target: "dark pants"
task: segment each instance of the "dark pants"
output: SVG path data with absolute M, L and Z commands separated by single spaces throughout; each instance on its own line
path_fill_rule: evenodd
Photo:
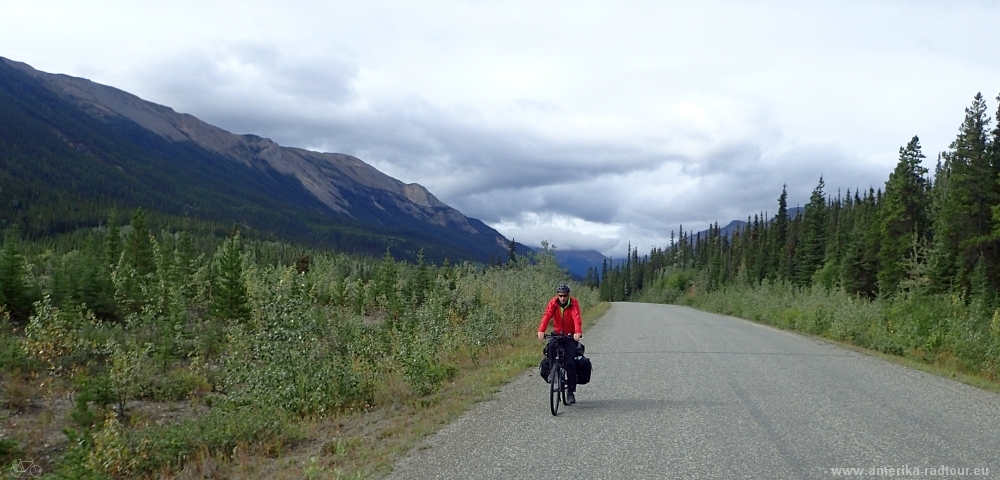
M 567 391 L 572 393 L 575 392 L 577 384 L 577 376 L 576 367 L 574 359 L 576 357 L 578 349 L 578 342 L 570 338 L 550 338 L 547 347 L 548 357 L 550 365 L 555 366 L 556 344 L 557 340 L 561 343 L 564 350 L 564 363 L 568 378 Z

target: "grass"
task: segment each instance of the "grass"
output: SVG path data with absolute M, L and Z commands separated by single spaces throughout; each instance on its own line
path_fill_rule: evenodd
M 833 344 L 846 349 L 871 356 L 907 367 L 957 381 L 978 388 L 995 393 L 1000 393 L 1000 381 L 994 378 L 974 373 L 964 372 L 961 367 L 952 362 L 945 363 L 938 359 L 930 363 L 924 357 L 915 357 L 894 355 L 866 348 L 849 343 L 822 336 L 796 331 L 798 333 Z
M 304 420 L 296 428 L 302 436 L 296 444 L 276 455 L 251 446 L 236 449 L 231 455 L 213 455 L 203 452 L 190 461 L 179 472 L 161 472 L 160 478 L 189 479 L 215 477 L 229 478 L 346 479 L 380 477 L 389 473 L 394 463 L 420 444 L 422 440 L 452 422 L 479 402 L 488 399 L 504 385 L 528 369 L 537 367 L 540 356 L 540 343 L 532 333 L 527 332 L 502 345 L 492 347 L 476 362 L 469 358 L 458 359 L 459 372 L 451 381 L 432 394 L 369 411 L 356 412 L 333 417 Z M 610 303 L 601 303 L 583 314 L 585 330 L 591 326 L 609 310 Z
M 816 288 L 802 291 L 771 285 L 737 288 L 685 297 L 682 303 L 699 309 L 732 316 L 798 333 L 887 361 L 955 380 L 991 392 L 1000 393 L 1000 381 L 989 361 L 970 361 L 968 353 L 962 359 L 949 352 L 961 352 L 970 344 L 958 342 L 970 335 L 962 335 L 967 327 L 954 319 L 972 315 L 971 310 L 962 304 L 949 304 L 942 298 L 923 299 L 919 302 L 897 301 L 893 303 L 863 301 L 843 294 Z M 951 344 L 929 348 L 920 348 L 930 342 L 913 334 L 913 326 L 921 323 L 945 325 L 950 333 L 943 335 Z M 987 331 L 979 342 L 995 342 Z

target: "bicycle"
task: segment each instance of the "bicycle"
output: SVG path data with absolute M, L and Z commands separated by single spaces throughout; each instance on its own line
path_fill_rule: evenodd
M 550 368 L 548 379 L 550 387 L 550 409 L 553 416 L 558 416 L 559 404 L 569 405 L 566 397 L 567 391 L 568 375 L 565 368 L 565 354 L 563 342 L 557 341 L 552 344 L 556 349 L 554 356 L 554 361 Z M 550 333 L 552 334 L 545 334 L 543 338 L 572 338 L 572 335 Z
M 19 461 L 11 466 L 10 471 L 11 476 L 15 478 L 37 478 L 42 476 L 42 470 L 40 466 L 34 463 L 32 459 L 29 459 L 25 461 Z

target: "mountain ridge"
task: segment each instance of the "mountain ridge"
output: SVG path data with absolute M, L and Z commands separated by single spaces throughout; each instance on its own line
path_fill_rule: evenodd
M 93 193 L 105 204 L 119 200 L 126 204 L 158 203 L 182 215 L 200 215 L 207 211 L 250 212 L 248 224 L 267 230 L 275 217 L 290 216 L 312 232 L 298 237 L 315 239 L 339 228 L 339 235 L 379 236 L 366 250 L 375 249 L 375 244 L 403 246 L 412 258 L 415 250 L 441 243 L 432 256 L 482 260 L 505 252 L 509 242 L 499 232 L 443 203 L 421 184 L 400 182 L 353 156 L 282 146 L 271 140 L 252 134 L 234 134 L 187 114 L 144 100 L 128 92 L 80 78 L 38 71 L 26 64 L 0 57 L 0 82 L 5 94 L 2 99 L 5 115 L 4 162 L 9 183 L 20 178 L 41 186 L 57 177 L 60 183 L 54 186 L 72 194 Z M 108 189 L 96 192 L 93 185 L 81 186 L 65 175 L 47 175 L 44 170 L 67 168 L 106 180 Z M 283 230 L 294 230 L 296 222 L 284 217 Z M 45 157 L 52 165 L 44 165 L 36 159 Z M 370 227 L 375 233 L 358 232 Z M 19 190 L 13 182 L 8 190 Z M 26 165 L 29 158 L 35 165 Z

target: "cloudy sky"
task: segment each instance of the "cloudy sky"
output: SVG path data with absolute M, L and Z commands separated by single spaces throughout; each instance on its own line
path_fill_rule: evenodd
M 883 185 L 898 158 L 898 148 L 918 134 L 929 167 L 952 140 L 975 93 L 982 92 L 994 114 L 1000 83 L 1000 1 L 919 1 L 490 1 L 474 0 L 380 1 L 174 0 L 170 2 L 0 0 L 0 55 L 45 71 L 79 76 L 122 89 L 238 133 L 255 133 L 289 146 L 352 154 L 402 181 L 421 183 L 445 202 L 528 245 L 547 240 L 562 249 L 590 248 L 620 257 L 629 241 L 643 249 L 668 245 L 671 229 L 700 230 L 763 211 L 774 212 L 783 183 L 788 185 L 790 205 L 804 204 L 822 174 L 829 192 Z

